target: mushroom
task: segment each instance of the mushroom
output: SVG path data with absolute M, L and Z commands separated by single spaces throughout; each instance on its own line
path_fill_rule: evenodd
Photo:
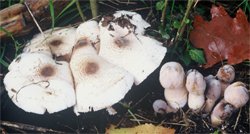
M 174 112 L 174 113 L 178 111 L 175 109 L 174 109 L 168 105 L 167 104 L 166 102 L 160 99 L 158 99 L 154 101 L 152 106 L 156 114 L 157 113 L 162 114 Z
M 100 110 L 106 108 L 110 108 L 114 104 L 120 101 L 132 87 L 134 80 L 132 75 L 125 70 L 119 67 L 108 62 L 101 57 L 97 55 L 95 49 L 91 44 L 90 40 L 82 40 L 75 45 L 70 63 L 71 70 L 74 78 L 76 91 L 76 103 L 74 111 L 77 115 L 81 112 L 87 112 Z
M 188 105 L 190 109 L 197 111 L 195 110 L 200 110 L 204 104 L 205 100 L 204 94 L 206 87 L 206 83 L 202 74 L 196 70 L 194 69 L 192 69 L 187 72 L 186 84 L 186 88 L 188 91 L 189 92 L 188 97 Z
M 205 77 L 207 87 L 206 90 L 206 97 L 205 106 L 203 110 L 206 113 L 210 113 L 214 106 L 216 101 L 220 98 L 221 94 L 221 85 L 219 80 L 215 79 L 216 78 L 212 75 L 208 75 L 210 76 Z
M 70 59 L 71 54 L 73 46 L 75 45 L 75 36 L 76 36 L 75 32 L 76 32 L 75 28 L 71 27 L 69 28 L 55 28 L 54 30 L 50 29 L 46 31 L 42 34 L 39 34 L 33 37 L 33 38 L 30 42 L 26 44 L 24 49 L 23 52 L 25 53 L 36 52 L 40 52 L 55 56 L 57 60 L 69 61 Z
M 163 44 L 158 41 L 144 35 L 145 28 L 151 26 L 147 22 L 143 20 L 139 14 L 133 12 L 123 11 L 117 11 L 115 14 L 103 17 L 99 24 L 100 28 L 100 50 L 99 55 L 101 56 L 109 62 L 114 64 L 125 69 L 129 72 L 134 76 L 136 85 L 140 84 L 145 79 L 159 66 L 166 53 L 166 48 L 161 45 Z
M 221 84 L 221 88 L 222 92 L 221 94 L 223 97 L 225 89 L 229 86 L 232 81 L 233 83 L 233 81 L 235 77 L 235 70 L 233 66 L 229 65 L 225 65 L 221 67 L 218 71 L 216 75 L 216 77 L 220 80 Z
M 241 82 L 234 82 L 234 83 L 227 87 L 224 93 L 224 97 L 225 101 L 229 103 L 235 107 L 237 109 L 241 108 L 242 107 L 247 103 L 249 99 L 249 95 L 245 84 Z
M 234 109 L 232 105 L 227 103 L 223 98 L 215 107 L 212 112 L 211 115 L 211 120 L 212 126 L 214 126 L 215 127 L 220 125 L 227 119 L 231 116 L 233 111 L 234 111 Z
M 160 83 L 162 86 L 163 87 L 169 89 L 173 89 L 181 87 L 184 87 L 185 81 L 185 73 L 183 68 L 179 63 L 175 62 L 169 62 L 165 63 L 162 67 L 161 66 L 160 73 L 159 77 Z
M 187 101 L 187 91 L 184 84 L 186 84 L 185 83 L 184 79 L 185 75 L 183 68 L 179 63 L 175 62 L 167 62 L 161 67 L 159 79 L 161 84 L 165 89 L 164 94 L 168 104 L 172 107 L 172 108 L 177 109 L 184 107 Z
M 94 47 L 96 50 L 98 54 L 100 47 L 100 42 L 99 35 L 100 33 L 98 23 L 95 21 L 87 21 L 83 23 L 78 26 L 76 30 L 76 39 L 77 41 L 88 38 L 88 39 Z
M 73 82 L 68 62 L 60 61 L 55 61 L 49 56 L 45 54 L 41 53 L 23 53 L 16 58 L 9 66 L 9 71 L 6 75 L 4 79 L 4 84 L 9 96 L 16 105 L 25 111 L 39 114 L 43 114 L 46 110 L 50 113 L 58 112 L 74 105 L 75 103 L 75 95 Z
M 211 121 L 213 126 L 217 126 L 222 124 L 225 120 L 231 116 L 232 112 L 233 112 L 242 107 L 248 102 L 249 98 L 248 92 L 246 88 L 244 83 L 240 82 L 235 82 L 226 88 L 224 96 L 224 99 L 219 102 L 215 107 L 211 115 Z

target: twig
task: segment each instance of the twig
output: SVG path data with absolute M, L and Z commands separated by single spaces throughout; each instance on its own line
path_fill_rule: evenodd
M 138 8 L 130 10 L 128 11 L 139 11 L 144 10 L 151 9 L 151 7 L 141 7 L 143 8 Z
M 46 38 L 41 28 L 36 20 L 29 7 L 25 1 L 24 3 L 28 11 L 36 25 L 40 32 L 43 36 L 45 38 Z
M 185 22 L 188 17 L 190 13 L 191 8 L 192 8 L 194 3 L 195 3 L 196 0 L 189 0 L 187 6 L 187 10 L 186 8 L 185 14 L 182 20 L 180 27 L 177 32 L 177 34 L 175 38 L 175 41 L 174 42 L 178 40 L 179 38 L 180 37 L 181 37 L 183 33 L 186 26 L 186 22 Z
M 1 121 L 1 125 L 6 126 L 12 128 L 26 130 L 30 131 L 34 131 L 46 133 L 46 132 L 61 133 L 65 133 L 63 132 L 51 129 L 40 127 L 35 126 L 27 124 L 19 123 L 12 122 L 6 121 Z
M 202 119 L 203 123 L 205 124 L 208 129 L 209 129 L 209 127 L 207 123 L 207 122 Z
M 97 17 L 98 15 L 98 2 L 97 1 L 99 0 L 90 0 L 90 4 L 92 15 L 92 17 Z
M 166 24 L 166 20 L 165 16 L 166 18 L 166 13 L 168 2 L 168 0 L 165 0 L 164 7 L 163 11 L 162 12 L 161 20 L 163 29 L 165 29 Z
M 237 117 L 236 121 L 234 125 L 234 130 L 235 130 L 238 124 L 241 113 L 242 109 L 241 107 L 240 110 L 237 116 Z
M 81 17 L 83 21 L 83 23 L 86 19 L 86 18 L 83 13 L 81 9 L 81 7 L 79 1 L 80 0 L 76 0 L 76 4 L 79 14 Z
M 131 111 L 132 110 L 128 109 L 129 114 L 136 120 L 139 125 L 140 125 L 140 122 L 136 117 Z

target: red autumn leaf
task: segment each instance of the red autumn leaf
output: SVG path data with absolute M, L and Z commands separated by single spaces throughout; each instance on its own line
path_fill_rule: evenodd
M 247 19 L 246 15 L 244 13 L 241 9 L 238 10 L 235 18 L 231 18 L 227 13 L 223 7 L 219 7 L 213 6 L 210 12 L 212 16 L 212 21 L 206 21 L 200 16 L 196 16 L 193 23 L 194 29 L 190 33 L 190 40 L 195 47 L 200 48 L 204 50 L 207 62 L 204 66 L 206 68 L 210 67 L 219 62 L 224 60 L 228 60 L 228 64 L 236 64 L 240 63 L 245 60 L 250 60 L 250 24 Z

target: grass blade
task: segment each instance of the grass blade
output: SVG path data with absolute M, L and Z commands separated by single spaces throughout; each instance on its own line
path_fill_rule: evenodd
M 49 0 L 49 5 L 50 11 L 52 22 L 51 26 L 52 30 L 51 32 L 54 30 L 55 22 L 54 7 L 53 4 L 53 0 Z
M 75 0 L 71 0 L 71 2 L 58 14 L 55 18 L 56 22 L 59 18 L 63 17 L 63 16 L 66 11 L 67 10 L 77 1 Z
M 87 19 L 86 18 L 83 13 L 81 9 L 81 7 L 79 1 L 80 0 L 76 0 L 76 4 L 78 11 L 78 12 L 81 17 L 83 22 Z

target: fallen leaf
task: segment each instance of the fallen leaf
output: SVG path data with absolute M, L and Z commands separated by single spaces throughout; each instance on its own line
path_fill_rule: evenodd
M 106 134 L 173 134 L 175 133 L 175 129 L 162 127 L 163 126 L 155 126 L 151 124 L 142 124 L 144 125 L 140 125 L 132 128 L 123 128 L 115 129 L 115 126 L 111 126 L 110 128 L 106 129 Z
M 211 21 L 206 21 L 200 16 L 195 17 L 193 25 L 194 29 L 190 33 L 190 40 L 195 47 L 200 48 L 204 50 L 207 63 L 203 66 L 206 68 L 210 67 L 219 62 L 224 60 L 228 60 L 228 64 L 236 64 L 240 63 L 245 60 L 250 60 L 250 24 L 247 19 L 247 17 L 241 9 L 238 10 L 235 18 L 230 17 L 222 6 L 216 7 L 218 6 L 213 6 L 210 12 L 212 17 Z

